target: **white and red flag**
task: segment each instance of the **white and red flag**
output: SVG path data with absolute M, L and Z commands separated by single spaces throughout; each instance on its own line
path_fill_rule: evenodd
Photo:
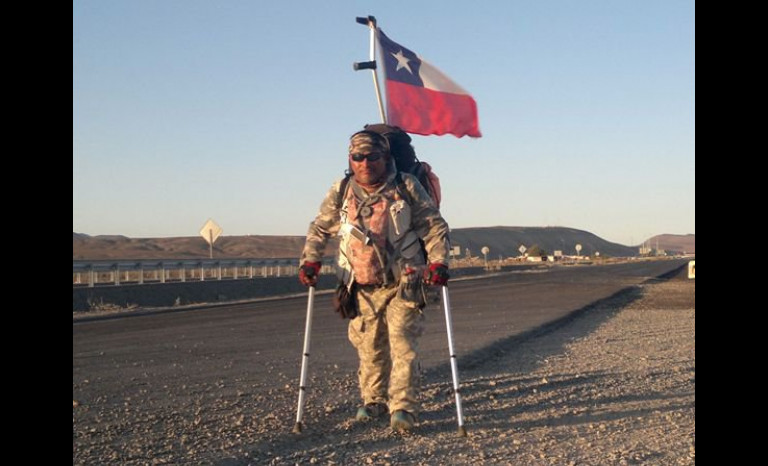
M 381 57 L 383 61 L 387 100 L 387 123 L 399 127 L 409 133 L 425 135 L 434 135 L 452 134 L 457 137 L 467 136 L 474 137 L 481 137 L 476 102 L 470 94 L 436 68 L 410 50 L 396 43 L 387 37 L 381 29 L 377 29 L 377 34 Z

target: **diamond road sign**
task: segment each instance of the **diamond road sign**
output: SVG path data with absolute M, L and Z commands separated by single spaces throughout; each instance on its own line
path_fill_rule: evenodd
M 221 234 L 223 231 L 219 225 L 210 218 L 201 229 L 200 234 L 211 246 Z

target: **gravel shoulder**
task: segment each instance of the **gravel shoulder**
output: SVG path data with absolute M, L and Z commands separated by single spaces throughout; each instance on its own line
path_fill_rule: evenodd
M 304 434 L 291 434 L 295 416 L 296 388 L 293 374 L 288 374 L 283 388 L 263 390 L 259 381 L 246 378 L 197 384 L 153 398 L 139 392 L 120 400 L 101 400 L 84 406 L 73 399 L 73 464 L 366 464 L 477 464 L 552 465 L 646 464 L 679 465 L 695 464 L 695 282 L 680 275 L 664 280 L 651 280 L 587 307 L 568 319 L 536 333 L 501 343 L 460 361 L 465 421 L 469 437 L 456 436 L 455 409 L 447 364 L 424 374 L 424 411 L 418 430 L 406 435 L 391 433 L 386 420 L 362 426 L 350 421 L 358 400 L 355 378 L 330 363 L 316 363 L 306 404 Z

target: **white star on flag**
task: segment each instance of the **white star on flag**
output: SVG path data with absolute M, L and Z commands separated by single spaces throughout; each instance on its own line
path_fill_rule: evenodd
M 399 50 L 396 54 L 390 53 L 397 61 L 398 63 L 395 71 L 398 71 L 403 68 L 407 69 L 409 73 L 413 74 L 413 73 L 408 63 L 410 60 L 403 55 L 402 50 Z

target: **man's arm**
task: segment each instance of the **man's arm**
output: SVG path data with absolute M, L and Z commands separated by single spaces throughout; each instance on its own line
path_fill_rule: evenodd
M 325 198 L 321 204 L 319 213 L 316 217 L 310 224 L 307 234 L 305 245 L 300 260 L 300 265 L 307 262 L 318 263 L 322 261 L 326 245 L 330 237 L 334 235 L 338 232 L 340 225 L 340 210 L 342 202 L 340 191 L 342 181 L 337 181 L 329 190 Z
M 419 181 L 415 177 L 408 175 L 403 175 L 403 181 L 412 199 L 412 224 L 415 231 L 424 242 L 429 263 L 438 263 L 447 265 L 449 252 L 449 226 L 442 216 L 429 195 Z

